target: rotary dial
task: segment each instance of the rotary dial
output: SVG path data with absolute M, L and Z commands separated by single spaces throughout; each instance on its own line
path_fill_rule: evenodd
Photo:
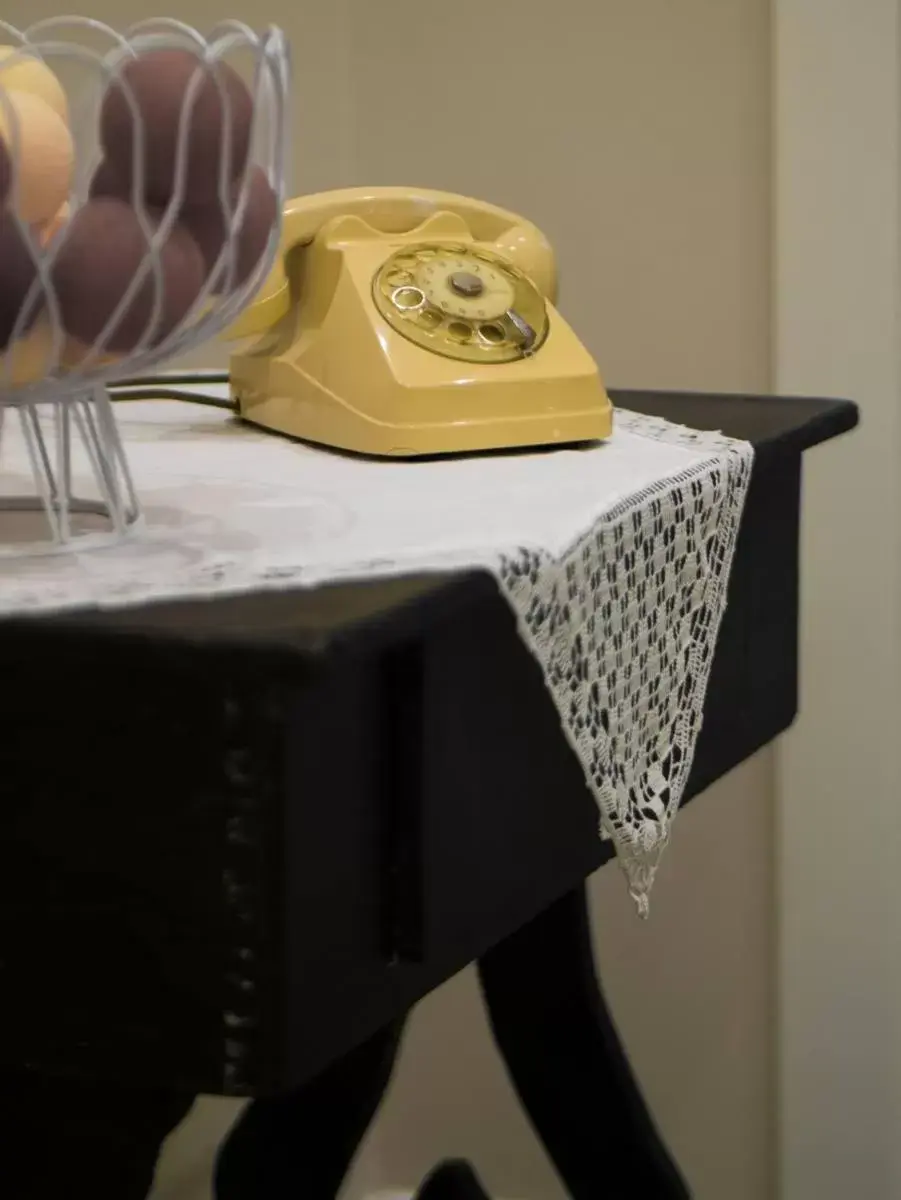
M 416 271 L 417 281 L 428 303 L 451 318 L 457 316 L 474 321 L 492 321 L 502 317 L 514 305 L 515 291 L 513 281 L 492 264 L 470 257 L 443 255 L 438 255 L 427 262 Z
M 433 244 L 405 247 L 391 256 L 377 272 L 373 282 L 373 296 L 379 312 L 395 330 L 413 342 L 445 356 L 470 362 L 509 362 L 533 354 L 547 336 L 548 320 L 544 299 L 528 278 L 502 257 L 480 246 Z

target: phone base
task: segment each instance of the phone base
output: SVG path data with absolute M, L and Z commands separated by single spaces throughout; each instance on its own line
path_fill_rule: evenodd
M 291 306 L 269 332 L 231 359 L 232 397 L 241 416 L 256 425 L 309 442 L 382 458 L 414 458 L 597 441 L 612 432 L 612 408 L 594 360 L 564 319 L 530 279 L 495 252 L 475 242 L 458 216 L 436 213 L 414 231 L 389 237 L 353 216 L 338 217 L 320 229 L 296 266 L 289 263 L 288 277 L 294 278 Z M 523 349 L 521 324 L 536 339 L 529 353 Z M 474 300 L 453 289 L 472 285 L 480 289 Z M 406 292 L 419 301 L 407 306 Z
M 505 395 L 507 412 L 486 413 L 480 420 L 385 422 L 357 410 L 306 379 L 297 390 L 260 392 L 247 383 L 233 362 L 231 391 L 240 418 L 257 426 L 307 442 L 376 458 L 420 458 L 492 451 L 562 446 L 601 441 L 612 435 L 613 408 L 600 382 L 585 389 L 584 406 L 566 411 L 557 408 L 536 412 L 524 412 L 523 395 L 517 405 L 515 396 Z M 486 408 L 490 408 L 497 388 L 486 388 Z

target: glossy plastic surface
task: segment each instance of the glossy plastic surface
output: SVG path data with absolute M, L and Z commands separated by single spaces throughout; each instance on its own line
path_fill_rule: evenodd
M 289 203 L 284 213 L 282 255 L 254 304 L 230 331 L 232 338 L 256 337 L 256 343 L 231 358 L 232 393 L 245 419 L 301 439 L 377 456 L 419 456 L 523 446 L 563 444 L 603 439 L 612 431 L 612 410 L 594 361 L 553 306 L 557 273 L 551 245 L 533 224 L 504 209 L 452 194 L 400 188 L 361 189 L 304 197 Z M 489 361 L 489 354 L 450 352 L 446 343 L 432 348 L 402 332 L 402 322 L 387 319 L 373 299 L 373 288 L 387 260 L 408 247 L 420 252 L 431 245 L 438 250 L 457 247 L 461 254 L 496 255 L 528 280 L 542 316 L 541 342 L 530 350 L 526 329 L 523 354 L 513 361 Z

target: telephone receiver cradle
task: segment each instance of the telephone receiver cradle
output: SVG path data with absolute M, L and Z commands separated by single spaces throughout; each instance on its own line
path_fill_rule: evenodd
M 267 282 L 227 335 L 245 343 L 230 359 L 231 395 L 241 416 L 252 423 L 311 442 L 378 457 L 411 457 L 587 442 L 606 438 L 612 430 L 612 408 L 593 360 L 555 308 L 556 270 L 551 245 L 534 225 L 502 209 L 454 194 L 399 188 L 358 188 L 298 198 L 285 207 L 280 251 Z

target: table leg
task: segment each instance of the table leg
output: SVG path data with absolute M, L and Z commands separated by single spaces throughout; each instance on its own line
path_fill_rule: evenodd
M 391 1078 L 404 1022 L 399 1021 L 387 1027 L 299 1089 L 286 1094 L 254 1100 L 244 1111 L 219 1152 L 215 1170 L 215 1193 L 217 1200 L 282 1200 L 286 1197 L 308 1197 L 312 1200 L 331 1200 L 336 1196 Z
M 52 1077 L 22 1068 L 0 1069 L 0 1133 L 3 1139 L 0 1154 L 0 1195 L 21 1200 L 41 1200 L 85 1194 L 96 1200 L 144 1200 L 150 1191 L 162 1142 L 187 1114 L 193 1103 L 194 1096 L 164 1089 L 131 1088 L 100 1082 Z
M 473 1168 L 466 1160 L 450 1160 L 442 1163 L 429 1174 L 417 1192 L 414 1200 L 491 1200 Z
M 641 1094 L 600 989 L 595 969 L 585 891 L 580 889 L 567 895 L 479 960 L 479 974 L 493 1032 L 521 1100 L 573 1200 L 624 1200 L 637 1196 L 655 1200 L 687 1200 L 691 1194 L 660 1137 Z

